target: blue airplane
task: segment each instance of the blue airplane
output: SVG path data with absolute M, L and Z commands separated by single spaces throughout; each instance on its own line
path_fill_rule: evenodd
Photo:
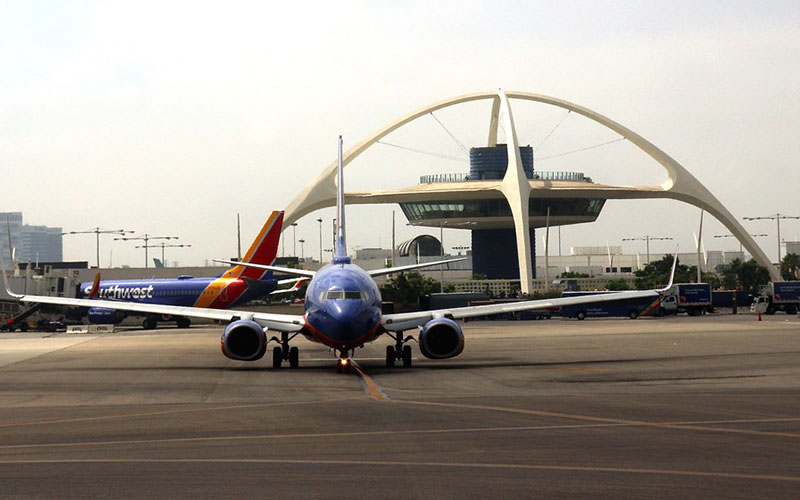
M 355 349 L 386 335 L 394 342 L 386 348 L 386 366 L 394 366 L 398 360 L 407 368 L 412 365 L 412 348 L 407 343 L 415 339 L 423 356 L 430 359 L 443 359 L 456 357 L 464 350 L 465 340 L 463 332 L 456 320 L 470 317 L 587 303 L 603 302 L 640 297 L 656 297 L 662 290 L 629 291 L 605 294 L 601 296 L 581 296 L 382 315 L 380 291 L 373 277 L 421 267 L 439 265 L 461 259 L 366 271 L 353 264 L 347 254 L 342 153 L 342 139 L 340 135 L 338 153 L 337 228 L 335 254 L 330 264 L 317 271 L 291 269 L 268 265 L 239 263 L 243 266 L 268 271 L 281 272 L 310 279 L 305 298 L 305 310 L 303 316 L 238 310 L 218 310 L 207 308 L 128 303 L 118 308 L 130 311 L 213 319 L 228 322 L 221 335 L 221 350 L 228 358 L 241 361 L 256 361 L 265 356 L 269 342 L 276 343 L 272 351 L 273 368 L 279 368 L 286 361 L 293 369 L 299 365 L 299 348 L 289 344 L 297 334 L 332 348 L 338 357 L 337 370 L 348 369 Z M 79 306 L 92 305 L 92 300 L 16 294 L 9 289 L 7 280 L 3 272 L 8 293 L 20 301 Z M 117 304 L 97 299 L 98 306 L 111 307 Z M 280 333 L 281 337 L 267 337 L 268 330 Z M 417 337 L 406 336 L 405 332 L 417 329 Z

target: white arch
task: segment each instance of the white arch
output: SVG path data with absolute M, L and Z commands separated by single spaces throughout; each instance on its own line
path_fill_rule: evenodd
M 648 191 L 648 197 L 659 197 L 679 200 L 706 210 L 726 226 L 761 265 L 768 269 L 773 280 L 780 280 L 780 274 L 754 240 L 722 203 L 690 173 L 674 159 L 635 132 L 608 118 L 585 107 L 560 99 L 539 94 L 513 91 L 494 91 L 468 94 L 443 100 L 415 111 L 384 127 L 351 148 L 343 155 L 343 162 L 345 166 L 379 140 L 393 131 L 422 116 L 443 108 L 477 100 L 494 99 L 490 119 L 488 145 L 496 145 L 499 110 L 504 110 L 504 124 L 508 131 L 509 167 L 502 182 L 495 187 L 508 199 L 513 214 L 517 238 L 522 292 L 531 292 L 533 271 L 528 238 L 528 218 L 521 214 L 527 214 L 527 201 L 530 195 L 530 186 L 526 180 L 522 169 L 509 99 L 520 99 L 552 105 L 578 113 L 620 134 L 664 167 L 668 177 L 661 186 L 623 187 L 619 189 L 619 197 L 628 197 L 632 190 Z M 335 177 L 337 161 L 333 161 L 299 193 L 286 209 L 284 228 L 314 210 L 335 204 L 336 192 Z

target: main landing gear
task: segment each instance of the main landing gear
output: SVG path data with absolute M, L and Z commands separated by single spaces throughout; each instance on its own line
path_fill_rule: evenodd
M 394 367 L 396 361 L 401 360 L 404 367 L 411 367 L 412 363 L 412 351 L 410 345 L 403 345 L 407 342 L 415 339 L 410 336 L 404 338 L 402 330 L 391 334 L 393 333 L 388 333 L 395 341 L 395 345 L 389 345 L 386 349 L 386 367 Z
M 283 361 L 288 361 L 291 368 L 297 368 L 299 365 L 299 349 L 296 347 L 290 347 L 289 342 L 296 334 L 291 336 L 291 338 L 287 332 L 282 332 L 280 341 L 277 337 L 272 337 L 272 341 L 278 342 L 280 345 L 273 348 L 273 354 L 272 358 L 273 364 L 273 368 L 280 368 Z

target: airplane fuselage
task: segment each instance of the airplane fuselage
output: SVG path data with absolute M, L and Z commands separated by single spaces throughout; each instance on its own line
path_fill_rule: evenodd
M 257 287 L 249 287 L 244 280 L 237 278 L 203 278 L 182 277 L 175 279 L 125 280 L 105 280 L 100 282 L 97 299 L 193 307 L 228 308 L 264 295 L 277 287 L 277 281 L 271 278 L 259 280 Z M 89 297 L 93 283 L 87 282 L 80 285 L 81 296 Z
M 350 263 L 337 264 L 333 263 L 319 270 L 309 284 L 305 299 L 305 323 L 304 333 L 314 340 L 341 351 L 357 347 L 374 339 L 381 334 L 381 297 L 379 288 L 371 276 L 358 266 Z

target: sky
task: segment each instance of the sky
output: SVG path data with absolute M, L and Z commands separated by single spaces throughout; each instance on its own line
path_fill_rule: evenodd
M 253 238 L 271 210 L 282 208 L 336 156 L 336 135 L 343 134 L 346 147 L 413 110 L 455 95 L 500 88 L 551 95 L 588 107 L 636 131 L 682 164 L 737 216 L 800 215 L 798 196 L 800 137 L 800 3 L 794 1 L 596 1 L 550 2 L 410 1 L 273 2 L 0 2 L 0 163 L 4 185 L 0 211 L 23 211 L 26 223 L 61 227 L 66 231 L 126 228 L 140 235 L 171 236 L 192 247 L 167 249 L 166 259 L 190 266 L 236 255 L 236 215 L 241 214 L 243 246 Z M 665 180 L 665 170 L 627 141 L 575 152 L 617 138 L 616 134 L 578 115 L 541 104 L 511 101 L 520 141 L 535 147 L 536 170 L 581 171 L 599 183 L 659 185 Z M 438 157 L 377 144 L 347 167 L 347 189 L 389 189 L 415 185 L 423 174 L 469 171 L 463 146 L 485 146 L 490 101 L 445 110 L 420 119 L 384 139 Z M 621 245 L 627 253 L 644 252 L 644 242 L 621 242 L 629 237 L 673 237 L 675 242 L 651 242 L 651 252 L 693 249 L 700 215 L 698 208 L 671 200 L 611 201 L 595 223 L 563 227 L 561 247 Z M 392 211 L 398 212 L 398 241 L 439 230 L 409 227 L 397 205 L 349 207 L 348 242 L 352 248 L 389 245 Z M 101 266 L 143 265 L 141 242 L 117 241 L 101 238 Z M 306 255 L 319 257 L 319 217 L 329 226 L 334 211 L 328 208 L 301 218 L 295 232 Z M 64 236 L 64 260 L 95 260 L 94 235 Z M 739 250 L 733 238 L 712 238 L 729 232 L 714 219 L 707 216 L 702 239 L 707 250 Z M 770 234 L 757 240 L 771 258 L 778 256 L 775 221 L 743 222 L 749 232 Z M 469 245 L 468 231 L 445 230 L 445 247 Z M 800 239 L 800 220 L 783 221 L 782 238 Z M 286 254 L 292 254 L 293 237 L 285 232 Z

